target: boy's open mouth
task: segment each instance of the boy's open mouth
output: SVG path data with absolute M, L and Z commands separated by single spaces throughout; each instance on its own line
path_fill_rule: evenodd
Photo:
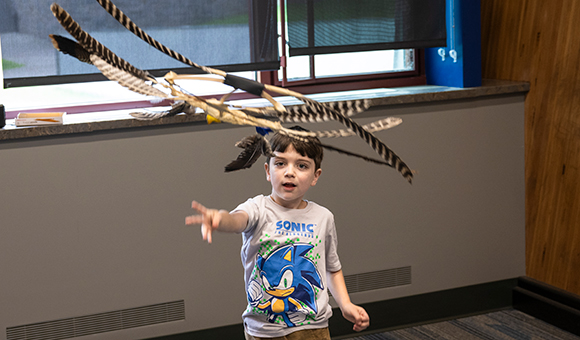
M 288 188 L 293 188 L 297 186 L 293 183 L 283 183 L 283 187 Z

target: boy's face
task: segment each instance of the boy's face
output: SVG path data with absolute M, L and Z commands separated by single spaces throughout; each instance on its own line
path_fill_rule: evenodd
M 322 171 L 321 169 L 315 170 L 315 164 L 313 159 L 299 154 L 291 144 L 284 152 L 274 152 L 275 157 L 271 158 L 269 164 L 265 164 L 267 179 L 272 184 L 272 199 L 277 203 L 287 208 L 297 209 L 306 207 L 302 200 L 304 196 L 310 187 L 316 185 L 318 179 Z

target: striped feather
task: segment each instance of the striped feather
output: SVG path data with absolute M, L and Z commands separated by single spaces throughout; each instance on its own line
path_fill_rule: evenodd
M 402 123 L 402 119 L 400 118 L 393 117 L 389 117 L 384 119 L 380 120 L 367 124 L 363 125 L 363 128 L 368 131 L 372 133 L 379 131 L 380 131 L 394 127 L 399 125 Z
M 333 120 L 331 116 L 327 115 L 325 111 L 315 110 L 312 105 L 294 105 L 296 106 L 287 107 L 286 112 L 282 112 L 277 114 L 280 120 L 284 122 L 300 122 L 304 123 L 309 122 L 319 122 Z M 349 117 L 365 111 L 370 107 L 371 101 L 367 99 L 363 99 L 359 100 L 353 100 L 333 102 L 324 103 L 325 106 L 338 112 L 344 116 Z
M 82 47 L 92 54 L 96 54 L 99 58 L 116 67 L 132 74 L 136 77 L 143 79 L 152 79 L 148 72 L 138 69 L 118 56 L 95 39 L 82 29 L 78 23 L 70 16 L 70 14 L 57 4 L 53 3 L 51 6 L 51 10 L 56 18 L 66 31 L 74 37 Z
M 389 117 L 362 126 L 362 128 L 371 133 L 391 128 L 398 125 L 403 121 L 399 118 Z M 354 136 L 355 134 L 352 130 L 344 129 L 339 130 L 321 131 L 315 131 L 317 137 L 322 138 L 330 138 L 345 137 Z
M 333 151 L 350 156 L 354 156 L 355 157 L 360 158 L 368 162 L 379 164 L 383 165 L 392 166 L 392 165 L 382 160 L 378 160 L 362 155 L 355 153 L 342 149 L 336 147 L 321 143 L 320 145 L 325 149 Z
M 79 44 L 75 41 L 68 38 L 57 35 L 50 34 L 49 37 L 52 42 L 54 47 L 59 51 L 63 53 L 71 56 L 83 62 L 87 63 L 92 64 L 90 57 L 91 53 L 89 52 Z
M 186 102 L 180 102 L 173 104 L 171 109 L 169 110 L 158 112 L 133 112 L 129 114 L 139 120 L 151 120 L 160 119 L 160 118 L 173 116 L 181 113 L 192 114 L 196 114 L 196 108 Z
M 91 60 L 96 67 L 109 79 L 117 82 L 121 85 L 135 92 L 145 95 L 163 98 L 168 98 L 169 96 L 165 93 L 148 84 L 143 80 L 126 71 L 109 64 L 95 55 L 91 55 Z
M 354 132 L 361 138 L 391 166 L 401 173 L 404 178 L 411 183 L 412 183 L 413 174 L 410 168 L 389 148 L 381 141 L 372 134 L 364 129 L 357 123 L 350 118 L 345 116 L 325 105 L 316 101 L 303 96 L 297 98 L 301 100 L 306 104 L 309 105 L 313 111 L 318 112 L 324 117 L 328 116 L 331 119 L 336 120 Z
M 167 111 L 163 111 L 159 112 L 133 112 L 129 113 L 130 115 L 138 120 L 146 121 L 150 121 L 162 118 L 167 116 Z

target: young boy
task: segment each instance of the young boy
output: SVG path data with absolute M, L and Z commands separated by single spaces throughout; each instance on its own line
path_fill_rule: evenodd
M 275 156 L 267 159 L 265 166 L 266 176 L 273 189 L 269 196 L 260 195 L 249 199 L 231 212 L 207 208 L 195 201 L 191 205 L 200 214 L 186 217 L 186 225 L 201 224 L 202 238 L 211 243 L 213 230 L 243 234 L 243 242 L 241 255 L 244 266 L 248 306 L 242 315 L 247 339 L 275 338 L 282 339 L 330 339 L 328 320 L 332 314 L 328 293 L 329 289 L 346 319 L 354 323 L 354 331 L 361 331 L 369 326 L 369 317 L 363 308 L 352 303 L 349 298 L 337 252 L 337 241 L 333 215 L 329 210 L 313 202 L 303 199 L 308 189 L 316 184 L 321 174 L 322 148 L 316 138 L 309 141 L 299 141 L 282 134 L 275 134 L 271 139 L 272 150 Z

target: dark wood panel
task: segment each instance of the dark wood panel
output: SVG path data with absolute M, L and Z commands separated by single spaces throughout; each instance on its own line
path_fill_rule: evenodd
M 481 0 L 482 16 L 482 65 L 484 78 L 506 79 L 530 82 L 530 91 L 525 102 L 526 192 L 526 256 L 528 276 L 580 295 L 580 71 L 580 31 L 576 23 L 580 13 L 580 2 L 573 0 L 546 1 L 542 0 Z

